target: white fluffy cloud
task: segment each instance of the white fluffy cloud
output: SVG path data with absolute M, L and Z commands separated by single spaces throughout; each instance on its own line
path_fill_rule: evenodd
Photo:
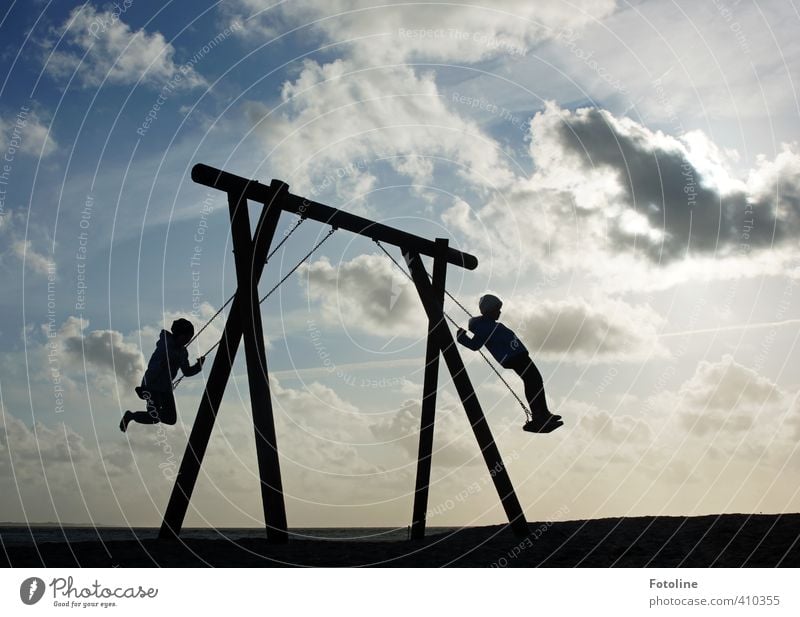
M 566 300 L 552 301 L 532 298 L 527 302 L 522 298 L 515 298 L 509 315 L 513 313 L 516 325 L 514 329 L 531 352 L 546 358 L 578 362 L 586 362 L 616 360 L 637 362 L 647 358 L 662 357 L 667 353 L 660 343 L 657 335 L 665 320 L 647 305 L 635 306 L 619 300 L 599 299 L 588 301 L 579 297 Z
M 283 85 L 280 105 L 273 109 L 251 102 L 246 104 L 246 112 L 274 166 L 301 192 L 309 192 L 313 199 L 325 187 L 325 178 L 345 174 L 354 189 L 365 190 L 371 188 L 380 165 L 388 165 L 396 172 L 419 184 L 429 183 L 435 168 L 434 161 L 456 167 L 465 181 L 479 185 L 507 185 L 513 178 L 499 146 L 474 123 L 464 119 L 450 110 L 441 96 L 432 73 L 418 74 L 409 66 L 366 68 L 351 60 L 339 59 L 324 65 L 307 59 L 298 78 Z
M 614 11 L 614 0 L 560 4 L 532 4 L 518 0 L 507 0 L 487 6 L 430 3 L 414 4 L 343 0 L 332 2 L 293 2 L 276 5 L 258 0 L 241 0 L 224 8 L 236 23 L 247 24 L 237 32 L 263 39 L 294 28 L 315 33 L 324 43 L 335 42 L 338 59 L 326 62 L 306 59 L 298 76 L 284 84 L 279 104 L 270 106 L 254 101 L 245 104 L 246 116 L 260 138 L 270 165 L 298 191 L 316 197 L 328 188 L 328 180 L 349 169 L 336 183 L 336 196 L 343 201 L 359 200 L 377 185 L 380 172 L 387 167 L 412 181 L 412 193 L 433 200 L 424 187 L 434 183 L 436 173 L 445 168 L 468 188 L 506 190 L 514 180 L 513 164 L 502 146 L 472 121 L 464 119 L 443 97 L 436 81 L 436 69 L 423 70 L 405 62 L 422 61 L 469 64 L 502 56 L 513 58 L 526 54 L 528 47 L 567 27 L 578 29 Z
M 483 463 L 479 449 L 465 419 L 463 410 L 460 406 L 450 405 L 443 405 L 441 398 L 437 407 L 432 455 L 433 465 L 445 467 L 461 467 L 465 465 L 479 465 Z M 392 411 L 388 417 L 371 424 L 370 429 L 376 438 L 389 447 L 393 446 L 402 449 L 410 461 L 415 461 L 418 454 L 420 430 L 421 401 L 411 399 L 403 402 L 399 408 Z
M 674 386 L 668 381 L 658 385 L 650 396 L 640 397 L 626 391 L 611 409 L 570 397 L 557 407 L 567 421 L 554 454 L 548 447 L 545 453 L 565 461 L 564 476 L 574 479 L 575 507 L 594 507 L 594 517 L 610 505 L 620 514 L 651 513 L 697 514 L 736 511 L 780 511 L 796 502 L 795 482 L 789 480 L 800 469 L 796 446 L 798 410 L 772 380 L 736 362 L 728 355 L 718 361 L 701 361 L 692 376 Z
M 67 422 L 57 422 L 51 425 L 38 421 L 28 424 L 3 408 L 0 412 L 0 486 L 7 497 L 0 507 L 0 518 L 4 520 L 40 522 L 48 521 L 124 524 L 130 521 L 143 522 L 142 512 L 148 509 L 148 500 L 135 490 L 128 492 L 135 480 L 134 458 L 129 448 L 109 440 L 99 450 L 94 439 L 87 439 Z M 155 474 L 149 476 L 156 484 L 161 478 L 156 467 Z M 126 515 L 120 515 L 119 505 L 125 509 Z
M 53 261 L 44 255 L 35 250 L 30 240 L 16 240 L 11 243 L 11 250 L 16 257 L 35 273 L 42 275 L 46 275 L 51 272 L 55 272 L 55 265 Z
M 0 237 L 5 250 L 0 251 L 0 257 L 10 256 L 22 263 L 35 274 L 45 276 L 56 276 L 57 266 L 54 260 L 38 250 L 30 238 L 35 237 L 40 240 L 52 242 L 49 238 L 49 230 L 37 224 L 27 221 L 24 213 L 19 210 L 11 210 L 0 215 Z
M 615 7 L 614 0 L 580 0 L 568 3 L 562 2 L 531 3 L 524 0 L 500 0 L 484 5 L 453 3 L 424 2 L 411 4 L 399 1 L 361 0 L 335 0 L 327 2 L 304 0 L 276 5 L 264 0 L 238 0 L 230 10 L 236 21 L 248 20 L 248 27 L 242 29 L 242 34 L 256 32 L 260 35 L 274 36 L 279 30 L 291 27 L 306 26 L 327 41 L 343 42 L 354 56 L 369 62 L 387 63 L 420 60 L 465 63 L 473 63 L 500 55 L 525 56 L 531 45 L 553 36 L 555 31 L 565 28 L 579 28 L 609 15 Z
M 152 84 L 161 84 L 179 76 L 181 81 L 175 80 L 178 86 L 193 87 L 205 84 L 205 80 L 190 66 L 181 68 L 174 62 L 175 50 L 160 32 L 149 33 L 142 29 L 134 31 L 123 20 L 124 15 L 115 9 L 98 10 L 87 4 L 74 8 L 61 28 L 62 40 L 47 58 L 46 71 L 57 77 L 69 76 L 76 70 L 78 78 L 85 86 L 98 86 L 105 81 L 114 84 L 134 84 L 140 81 Z
M 0 428 L 0 461 L 7 465 L 16 461 L 36 460 L 40 457 L 48 463 L 58 464 L 85 460 L 89 455 L 89 451 L 85 445 L 83 437 L 63 423 L 52 428 L 38 422 L 32 429 L 28 429 L 24 423 L 13 415 L 3 413 Z
M 800 56 L 800 47 L 795 36 L 795 19 L 781 3 L 758 4 L 739 2 L 694 3 L 686 6 L 660 2 L 644 2 L 619 11 L 579 39 L 578 46 L 593 56 L 594 66 L 557 45 L 552 46 L 557 65 L 565 65 L 570 77 L 594 94 L 599 65 L 627 86 L 632 96 L 624 103 L 633 107 L 650 122 L 684 123 L 688 126 L 712 125 L 727 132 L 731 120 L 742 128 L 755 119 L 770 117 L 769 126 L 764 132 L 765 143 L 789 128 L 797 114 L 795 94 L 790 84 Z M 754 132 L 744 137 L 748 148 L 752 147 Z M 654 24 L 658 35 L 654 40 Z
M 49 128 L 35 110 L 19 109 L 16 115 L 5 114 L 4 117 L 0 117 L 0 151 L 13 155 L 18 151 L 33 156 L 48 156 L 57 150 L 58 145 L 49 132 Z
M 319 302 L 323 318 L 330 324 L 343 324 L 346 328 L 386 337 L 403 336 L 417 338 L 424 337 L 427 332 L 427 324 L 422 307 L 413 285 L 383 255 L 365 254 L 334 266 L 326 257 L 301 267 L 302 280 L 308 282 L 308 294 L 311 299 Z
M 683 398 L 681 416 L 684 426 L 698 436 L 713 434 L 723 431 L 739 434 L 748 431 L 756 422 L 765 421 L 775 424 L 781 420 L 785 395 L 776 384 L 752 370 L 736 362 L 730 354 L 725 354 L 719 362 L 700 361 L 693 377 L 682 385 L 679 393 Z

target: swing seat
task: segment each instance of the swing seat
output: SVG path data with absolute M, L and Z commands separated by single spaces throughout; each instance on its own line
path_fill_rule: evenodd
M 544 434 L 552 432 L 559 428 L 564 424 L 560 417 L 555 416 L 551 416 L 543 420 L 533 420 L 529 421 L 523 426 L 523 430 L 527 432 Z

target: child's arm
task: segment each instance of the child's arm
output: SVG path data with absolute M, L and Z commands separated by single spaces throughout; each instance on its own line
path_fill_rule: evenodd
M 198 358 L 197 362 L 193 365 L 189 365 L 188 358 L 188 352 L 184 351 L 182 356 L 181 365 L 180 367 L 183 374 L 188 377 L 199 373 L 202 368 L 203 364 L 205 360 L 205 356 Z
M 470 338 L 466 331 L 460 327 L 457 331 L 457 340 L 459 343 L 472 350 L 478 350 L 485 344 L 491 334 L 491 330 L 485 329 L 480 329 Z

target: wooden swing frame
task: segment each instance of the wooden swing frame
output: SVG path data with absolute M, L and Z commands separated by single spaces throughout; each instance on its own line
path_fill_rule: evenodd
M 516 535 L 523 537 L 529 534 L 527 521 L 444 315 L 444 297 L 447 265 L 451 264 L 471 270 L 478 266 L 477 258 L 449 247 L 448 239 L 438 238 L 433 241 L 289 193 L 289 185 L 274 179 L 269 186 L 200 163 L 191 169 L 194 182 L 227 192 L 237 283 L 237 288 L 181 463 L 159 533 L 159 539 L 175 539 L 179 537 L 240 342 L 244 340 L 250 398 L 267 540 L 271 543 L 288 542 L 287 521 L 258 294 L 258 286 L 281 213 L 288 212 L 400 248 L 428 318 L 428 326 L 419 443 L 411 533 L 412 540 L 424 538 L 430 478 L 440 354 L 444 359 L 464 408 L 511 527 Z M 254 235 L 251 231 L 248 200 L 262 204 Z M 428 274 L 421 255 L 433 258 L 432 278 Z

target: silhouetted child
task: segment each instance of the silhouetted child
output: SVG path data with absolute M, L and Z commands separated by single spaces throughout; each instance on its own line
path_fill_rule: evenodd
M 457 329 L 457 341 L 472 350 L 478 350 L 484 345 L 496 360 L 505 368 L 514 370 L 522 378 L 533 419 L 523 426 L 525 431 L 545 433 L 554 430 L 563 425 L 560 416 L 551 414 L 547 406 L 542 376 L 532 361 L 526 348 L 519 340 L 513 331 L 498 321 L 501 311 L 502 301 L 494 295 L 486 294 L 479 299 L 479 308 L 481 315 L 470 319 L 468 327 L 473 334 L 471 338 L 463 328 Z
M 174 321 L 170 331 L 162 330 L 154 352 L 151 357 L 140 387 L 135 388 L 138 396 L 147 402 L 147 411 L 126 411 L 119 425 L 121 431 L 125 432 L 129 423 L 133 421 L 144 424 L 162 423 L 172 425 L 176 423 L 177 417 L 172 384 L 179 368 L 186 377 L 199 373 L 206 358 L 200 357 L 194 365 L 189 365 L 186 346 L 194 335 L 194 327 L 188 320 L 180 318 Z

